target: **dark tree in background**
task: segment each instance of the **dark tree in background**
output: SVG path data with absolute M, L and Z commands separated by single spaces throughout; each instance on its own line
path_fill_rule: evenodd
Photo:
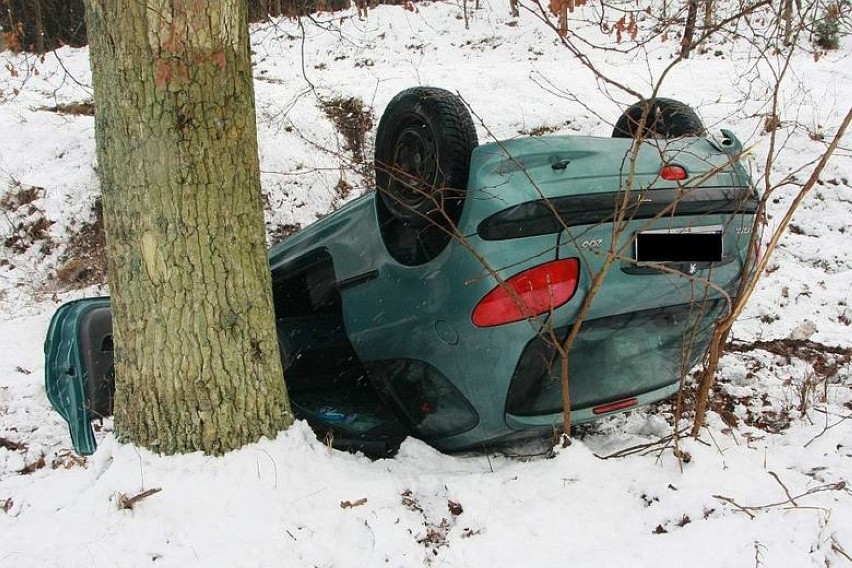
M 26 51 L 42 53 L 66 45 L 77 47 L 83 46 L 87 43 L 83 0 L 0 0 L 0 21 L 6 36 L 6 42 L 9 48 L 18 51 Z
M 87 44 L 86 27 L 84 17 L 85 13 L 83 0 L 0 0 L 0 23 L 3 29 L 6 46 L 14 51 L 23 51 L 42 53 L 67 45 L 79 47 Z M 257 22 L 264 21 L 271 17 L 284 15 L 293 17 L 319 11 L 336 11 L 346 9 L 350 6 L 349 0 L 247 0 L 249 22 Z M 392 4 L 399 4 L 402 0 L 385 0 L 375 3 Z

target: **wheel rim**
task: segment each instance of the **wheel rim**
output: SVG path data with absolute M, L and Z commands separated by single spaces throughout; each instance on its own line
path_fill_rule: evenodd
M 398 135 L 390 170 L 390 182 L 387 190 L 392 203 L 399 206 L 403 213 L 410 213 L 414 210 L 422 214 L 427 213 L 422 208 L 430 202 L 436 207 L 440 207 L 440 203 L 435 202 L 438 196 L 434 194 L 438 173 L 437 145 L 430 128 L 420 120 L 412 120 L 405 125 Z

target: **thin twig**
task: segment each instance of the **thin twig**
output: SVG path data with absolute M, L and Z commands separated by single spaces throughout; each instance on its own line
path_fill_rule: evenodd
M 803 446 L 806 448 L 812 443 L 816 440 L 822 436 L 830 429 L 844 422 L 852 417 L 852 415 L 848 415 L 842 417 L 839 421 L 833 424 L 828 425 L 826 420 L 826 425 L 820 433 L 815 436 Z M 816 408 L 813 410 L 821 410 Z M 826 412 L 826 418 L 828 415 Z
M 831 540 L 831 550 L 839 554 L 851 562 L 852 562 L 852 556 L 849 555 L 835 538 L 832 535 Z
M 119 494 L 117 500 L 117 505 L 119 509 L 123 509 L 132 510 L 137 503 L 142 500 L 162 491 L 162 488 L 151 488 L 153 489 L 146 490 L 134 496 L 130 497 L 125 494 Z
M 779 477 L 775 472 L 769 471 L 768 473 L 775 479 L 782 488 L 789 500 L 794 506 L 798 507 L 798 504 L 792 496 L 789 491 L 785 484 L 781 481 Z
M 642 452 L 646 450 L 652 449 L 661 444 L 665 447 L 669 443 L 672 441 L 675 436 L 679 436 L 685 432 L 687 428 L 685 428 L 680 431 L 669 435 L 652 442 L 631 446 L 615 452 L 609 455 L 603 456 L 597 454 L 593 454 L 600 459 L 609 459 L 623 457 Z
M 724 501 L 747 513 L 752 519 L 756 516 L 750 511 L 763 511 L 776 507 L 787 506 L 791 504 L 796 508 L 802 508 L 798 506 L 795 500 L 806 496 L 828 491 L 842 491 L 846 490 L 846 481 L 840 481 L 840 482 L 823 485 L 811 489 L 794 497 L 787 492 L 786 487 L 784 489 L 789 499 L 782 501 L 765 505 L 751 506 L 746 506 L 738 504 L 731 498 L 720 495 L 713 495 L 714 498 Z
M 737 508 L 748 515 L 752 519 L 756 518 L 754 514 L 749 511 L 748 508 L 742 506 L 737 503 L 732 499 L 724 496 L 718 495 L 713 495 L 714 498 L 721 500 L 730 504 Z

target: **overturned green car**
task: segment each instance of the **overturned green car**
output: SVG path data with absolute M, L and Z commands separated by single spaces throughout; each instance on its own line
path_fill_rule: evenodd
M 571 420 L 578 423 L 664 399 L 678 390 L 682 376 L 703 357 L 714 321 L 725 312 L 754 260 L 754 227 L 759 198 L 740 159 L 742 145 L 730 131 L 711 138 L 692 109 L 668 98 L 642 101 L 624 111 L 610 138 L 575 136 L 529 137 L 479 145 L 471 116 L 459 98 L 444 90 L 420 86 L 397 94 L 383 114 L 376 136 L 376 189 L 271 248 L 269 258 L 281 355 L 294 412 L 337 445 L 380 455 L 391 454 L 405 436 L 413 435 L 444 451 L 468 449 L 553 431 L 562 421 L 561 348 L 589 293 L 595 294 L 569 352 Z M 96 446 L 90 420 L 111 414 L 114 380 L 109 298 L 95 298 L 66 303 L 55 314 L 46 339 L 46 387 L 51 404 L 68 421 L 75 450 L 90 455 Z M 612 263 L 595 291 L 591 286 L 609 257 Z

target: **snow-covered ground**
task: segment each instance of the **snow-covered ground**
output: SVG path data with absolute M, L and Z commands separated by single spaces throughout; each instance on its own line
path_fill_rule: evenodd
M 63 49 L 39 61 L 4 53 L 0 82 L 0 199 L 35 186 L 32 200 L 0 211 L 0 234 L 5 240 L 43 217 L 50 222 L 42 238 L 22 253 L 0 246 L 0 566 L 539 566 L 852 566 L 852 379 L 850 375 L 852 272 L 850 135 L 801 209 L 734 335 L 740 350 L 725 356 L 710 421 L 700 439 L 680 442 L 691 459 L 679 461 L 663 441 L 673 432 L 670 404 L 625 414 L 582 429 L 571 448 L 554 450 L 531 444 L 500 451 L 448 456 L 410 438 L 394 459 L 376 461 L 327 449 L 302 422 L 278 436 L 217 459 L 198 454 L 165 458 L 116 442 L 109 432 L 100 432 L 98 453 L 84 460 L 72 453 L 66 426 L 50 408 L 44 393 L 42 344 L 50 316 L 60 301 L 105 290 L 66 291 L 53 277 L 69 236 L 88 220 L 97 191 L 92 118 L 46 109 L 92 98 L 86 50 Z M 421 83 L 459 92 L 478 118 L 480 141 L 517 136 L 535 130 L 606 135 L 630 97 L 600 83 L 530 11 L 511 19 L 504 2 L 493 1 L 472 12 L 466 31 L 459 4 L 417 4 L 415 10 L 382 6 L 360 21 L 353 12 L 298 22 L 283 20 L 256 26 L 253 32 L 260 151 L 269 230 L 309 223 L 369 186 L 350 165 L 351 155 L 320 102 L 357 96 L 377 117 L 397 91 Z M 754 34 L 738 41 L 720 40 L 669 72 L 660 93 L 692 104 L 711 128 L 731 128 L 753 149 L 752 173 L 762 180 L 770 140 L 764 129 L 773 74 L 783 63 L 773 52 L 761 58 Z M 780 92 L 781 150 L 768 176 L 774 182 L 791 175 L 803 183 L 852 101 L 852 72 L 847 38 L 845 47 L 817 58 L 803 51 L 794 57 Z M 618 49 L 587 52 L 601 72 L 647 94 L 677 51 L 676 39 L 653 40 L 634 52 L 578 17 L 597 18 L 592 6 L 579 9 L 571 29 L 592 42 Z M 771 205 L 769 227 L 773 227 L 797 190 L 793 185 L 779 191 Z M 161 489 L 126 508 L 126 500 L 151 489 Z M 651 23 L 640 21 L 640 39 Z M 338 190 L 341 176 L 352 190 Z

